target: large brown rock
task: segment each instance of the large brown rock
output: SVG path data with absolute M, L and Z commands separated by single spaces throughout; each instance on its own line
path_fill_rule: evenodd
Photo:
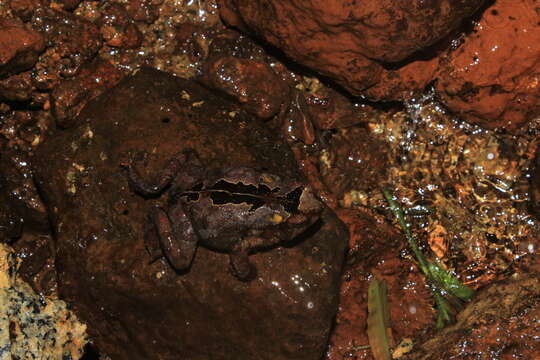
M 235 166 L 263 167 L 283 177 L 300 179 L 293 156 L 287 147 L 259 121 L 248 116 L 239 107 L 219 98 L 195 83 L 173 77 L 157 70 L 142 69 L 135 75 L 88 103 L 79 116 L 79 126 L 62 132 L 40 148 L 37 167 L 40 188 L 50 209 L 55 230 L 59 287 L 61 297 L 69 301 L 84 320 L 99 349 L 115 359 L 320 359 L 324 351 L 332 321 L 336 313 L 340 274 L 347 240 L 346 231 L 333 214 L 325 210 L 320 224 L 294 243 L 255 253 L 249 257 L 257 269 L 257 277 L 249 282 L 241 282 L 228 272 L 228 255 L 199 247 L 192 266 L 186 273 L 178 274 L 162 259 L 154 262 L 145 249 L 143 234 L 149 209 L 157 203 L 166 203 L 167 196 L 147 200 L 133 193 L 119 164 L 130 154 L 141 152 L 148 154 L 145 176 L 157 173 L 173 154 L 188 147 L 194 149 L 208 168 Z
M 463 45 L 456 51 L 441 59 L 437 76 L 437 89 L 443 100 L 450 110 L 460 114 L 465 120 L 490 128 L 505 128 L 511 131 L 517 130 L 528 121 L 540 115 L 540 4 L 534 0 L 499 0 L 487 9 L 474 29 L 473 35 L 466 38 Z
M 470 21 L 468 29 L 459 29 L 460 21 L 474 12 L 484 1 L 416 1 L 410 2 L 377 0 L 360 2 L 333 1 L 303 2 L 297 1 L 279 2 L 231 0 L 220 0 L 220 12 L 225 21 L 246 31 L 250 31 L 282 50 L 294 60 L 334 80 L 354 95 L 362 95 L 374 101 L 406 101 L 433 82 L 441 99 L 452 111 L 459 114 L 467 121 L 492 129 L 496 128 L 514 131 L 540 114 L 540 27 L 538 23 L 539 6 L 536 0 L 498 0 L 486 5 L 476 21 Z
M 225 22 L 243 29 L 249 29 L 264 40 L 280 49 L 287 55 L 296 61 L 330 77 L 352 92 L 358 93 L 378 82 L 383 70 L 381 63 L 396 63 L 404 60 L 417 51 L 433 44 L 447 35 L 460 24 L 463 18 L 469 16 L 482 4 L 484 0 L 462 0 L 458 1 L 440 0 L 427 1 L 422 0 L 406 1 L 379 0 L 361 1 L 328 0 L 308 1 L 297 0 L 285 1 L 219 0 L 220 12 Z
M 538 24 L 540 8 L 535 0 L 497 0 L 485 10 L 469 34 L 455 50 L 451 48 L 430 59 L 417 60 L 397 69 L 385 72 L 380 82 L 363 93 L 373 100 L 398 100 L 407 99 L 411 93 L 420 91 L 430 82 L 435 80 L 435 87 L 440 98 L 450 110 L 458 114 L 466 121 L 491 129 L 497 128 L 515 132 L 540 114 L 540 28 Z

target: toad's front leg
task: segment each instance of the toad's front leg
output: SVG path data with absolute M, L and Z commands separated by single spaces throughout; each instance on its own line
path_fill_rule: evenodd
M 256 275 L 256 270 L 249 260 L 249 255 L 250 251 L 254 251 L 261 248 L 274 246 L 280 243 L 280 239 L 276 237 L 265 238 L 257 236 L 249 236 L 239 241 L 230 253 L 230 260 L 231 272 L 240 280 L 245 281 L 249 281 L 254 279 Z
M 162 209 L 158 207 L 151 208 L 150 219 L 156 228 L 161 249 L 164 255 L 170 264 L 175 270 L 180 271 L 186 270 L 191 264 L 195 255 L 198 239 L 190 219 L 179 202 L 171 207 L 167 213 Z
M 182 166 L 186 164 L 191 153 L 186 151 L 175 154 L 177 155 L 171 158 L 158 177 L 158 182 L 154 184 L 148 184 L 133 165 L 134 160 L 132 159 L 127 163 L 119 164 L 122 168 L 126 169 L 127 173 L 128 182 L 133 191 L 145 197 L 152 197 L 161 194 L 166 187 L 171 184 L 179 172 Z

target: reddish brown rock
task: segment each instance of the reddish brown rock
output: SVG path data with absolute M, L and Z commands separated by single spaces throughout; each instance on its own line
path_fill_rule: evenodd
M 244 29 L 248 29 L 269 43 L 277 47 L 294 60 L 332 78 L 352 92 L 356 94 L 378 82 L 383 71 L 381 63 L 392 63 L 402 61 L 420 49 L 427 47 L 444 37 L 459 26 L 464 17 L 469 16 L 482 4 L 483 0 L 464 0 L 458 1 L 438 0 L 426 2 L 422 0 L 406 1 L 377 0 L 357 2 L 340 0 L 307 2 L 298 0 L 277 2 L 238 0 L 219 0 L 220 12 L 225 22 Z
M 193 148 L 208 169 L 243 166 L 266 169 L 285 178 L 300 179 L 293 156 L 287 146 L 260 121 L 256 121 L 236 104 L 221 99 L 199 85 L 155 70 L 143 69 L 89 103 L 79 116 L 80 125 L 62 132 L 40 148 L 37 170 L 46 203 L 53 209 L 51 220 L 54 226 L 60 296 L 68 301 L 85 320 L 98 348 L 114 359 L 165 359 L 216 360 L 241 359 L 320 359 L 324 351 L 332 320 L 336 313 L 340 274 L 347 238 L 345 229 L 332 213 L 325 211 L 322 222 L 293 243 L 252 254 L 250 258 L 257 270 L 257 277 L 249 282 L 241 282 L 228 272 L 228 255 L 199 247 L 191 268 L 179 275 L 162 259 L 154 261 L 145 248 L 143 235 L 149 209 L 158 204 L 166 207 L 167 195 L 147 200 L 131 191 L 121 166 L 131 154 L 147 154 L 145 176 L 155 175 L 172 156 L 183 149 Z
M 456 324 L 435 333 L 426 334 L 425 341 L 415 345 L 413 352 L 403 359 L 427 360 L 436 359 L 446 360 L 451 359 L 540 359 L 540 343 L 537 338 L 540 331 L 540 283 L 537 273 L 519 275 L 502 282 L 495 283 L 478 293 L 473 301 L 458 315 Z M 538 255 L 534 261 L 538 264 Z
M 133 20 L 138 21 L 144 22 L 149 24 L 153 22 L 158 18 L 159 14 L 158 7 L 157 9 L 158 2 L 151 0 L 130 0 L 126 5 L 126 9 L 130 16 Z
M 31 21 L 32 27 L 43 35 L 50 46 L 42 57 L 34 72 L 34 83 L 40 90 L 51 90 L 61 78 L 74 76 L 80 66 L 94 57 L 102 45 L 98 27 L 91 22 L 67 12 L 50 8 L 38 8 L 34 13 Z
M 56 0 L 57 3 L 61 4 L 64 10 L 72 10 L 76 8 L 81 2 L 83 0 Z
M 413 93 L 420 91 L 431 81 L 436 80 L 436 88 L 443 102 L 453 111 L 459 114 L 468 122 L 475 123 L 487 128 L 502 128 L 512 131 L 517 130 L 527 122 L 540 114 L 540 26 L 538 26 L 538 7 L 534 1 L 524 0 L 517 2 L 509 0 L 498 0 L 484 11 L 482 16 L 471 32 L 457 49 L 441 52 L 439 56 L 426 60 L 418 60 L 405 65 L 399 69 L 386 71 L 378 84 L 366 90 L 364 94 L 374 100 L 401 100 L 409 98 Z
M 453 2 L 435 1 L 421 8 L 420 3 L 375 1 L 355 5 L 342 1 L 309 3 L 296 6 L 296 2 L 269 3 L 260 1 L 220 0 L 221 15 L 229 24 L 254 33 L 280 49 L 296 61 L 332 78 L 355 95 L 363 95 L 374 101 L 392 101 L 409 99 L 433 81 L 443 101 L 448 107 L 468 121 L 489 128 L 499 128 L 514 131 L 540 114 L 540 27 L 538 23 L 538 3 L 533 0 L 498 0 L 485 8 L 470 32 L 450 34 L 451 29 L 457 29 L 460 21 L 474 12 L 484 1 Z M 378 25 L 366 30 L 370 23 Z
M 0 77 L 4 76 L 7 74 L 13 74 L 31 68 L 37 60 L 39 55 L 45 48 L 45 39 L 38 32 L 25 28 L 23 25 L 8 19 L 4 19 L 0 21 Z
M 117 69 L 107 61 L 101 60 L 94 60 L 93 62 L 81 68 L 77 75 L 73 78 L 64 81 L 54 88 L 51 94 L 51 109 L 56 121 L 57 125 L 64 128 L 72 126 L 75 118 L 87 102 L 104 92 L 107 89 L 112 87 L 118 83 L 123 76 L 122 72 Z
M 486 10 L 471 34 L 457 50 L 440 59 L 440 63 L 436 86 L 442 99 L 451 110 L 461 115 L 465 120 L 489 128 L 504 128 L 510 131 L 517 130 L 528 121 L 540 115 L 540 6 L 536 0 L 499 0 Z
M 100 31 L 104 40 L 109 46 L 127 49 L 131 49 L 139 47 L 142 42 L 142 35 L 135 23 L 133 22 L 125 8 L 125 7 L 117 3 L 106 3 L 102 9 L 102 14 Z
M 20 17 L 22 20 L 27 21 L 32 17 L 33 13 L 37 8 L 45 6 L 49 6 L 50 0 L 10 0 L 9 5 L 14 14 Z
M 247 111 L 262 119 L 267 119 L 277 114 L 288 99 L 289 91 L 287 84 L 280 79 L 266 63 L 248 59 L 240 59 L 230 56 L 226 57 L 220 57 L 205 63 L 202 80 L 207 85 L 213 88 L 221 91 L 232 97 L 242 104 Z
M 204 29 L 188 23 L 178 28 L 177 38 L 182 47 L 184 53 L 193 58 L 202 55 L 206 55 L 206 59 L 202 65 L 202 74 L 198 79 L 207 86 L 226 94 L 242 104 L 245 110 L 262 119 L 268 119 L 287 108 L 292 84 L 285 73 L 288 71 L 282 67 L 259 46 L 253 40 L 234 31 L 226 30 L 204 33 Z M 201 48 L 197 36 L 208 36 L 211 40 L 211 44 L 207 49 Z
M 5 79 L 0 79 L 0 100 L 14 102 L 21 102 L 26 101 L 30 99 L 32 95 L 32 89 L 30 73 L 28 72 L 23 73 L 11 76 Z

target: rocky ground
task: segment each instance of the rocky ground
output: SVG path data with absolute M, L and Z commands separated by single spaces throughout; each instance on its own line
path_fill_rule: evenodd
M 84 358 L 241 359 L 373 359 L 366 331 L 368 284 L 374 278 L 387 280 L 392 339 L 412 343 L 402 359 L 538 357 L 538 259 L 540 174 L 536 154 L 540 109 L 540 5 L 536 0 L 368 1 L 275 2 L 232 0 L 107 0 L 11 0 L 0 2 L 0 241 L 19 258 L 18 285 L 5 285 L 8 296 L 1 310 L 10 321 L 11 356 L 26 350 L 51 359 L 60 351 Z M 405 209 L 423 251 L 478 292 L 451 327 L 436 331 L 434 298 L 380 189 L 390 188 Z M 11 328 L 28 320 L 12 310 L 38 295 L 54 319 L 67 319 L 43 340 L 56 339 L 56 347 L 27 346 Z M 70 345 L 63 347 L 67 325 Z M 86 333 L 74 317 L 86 322 Z

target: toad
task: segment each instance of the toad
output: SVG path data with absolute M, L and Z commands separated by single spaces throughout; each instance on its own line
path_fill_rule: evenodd
M 145 181 L 135 167 L 132 160 L 122 165 L 126 170 L 127 179 L 132 190 L 145 198 L 158 197 L 165 192 L 169 193 L 167 208 L 157 206 L 151 207 L 145 238 L 147 248 L 151 254 L 158 253 L 158 257 L 164 256 L 172 268 L 179 272 L 188 270 L 194 258 L 196 250 L 199 244 L 209 249 L 229 254 L 231 271 L 238 279 L 245 281 L 253 279 L 256 272 L 249 260 L 249 253 L 270 248 L 295 238 L 315 223 L 323 209 L 322 203 L 316 199 L 309 186 L 297 181 L 283 179 L 277 175 L 253 168 L 239 167 L 209 170 L 204 167 L 193 150 L 187 150 L 179 153 L 170 160 L 159 176 L 157 184 L 150 184 Z

